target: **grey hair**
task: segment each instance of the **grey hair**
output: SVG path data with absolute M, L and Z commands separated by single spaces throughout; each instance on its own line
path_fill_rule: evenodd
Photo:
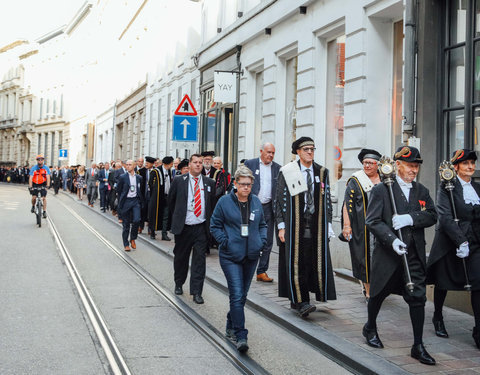
M 274 146 L 273 143 L 269 142 L 266 142 L 262 143 L 260 150 L 261 148 L 261 150 L 265 150 L 265 148 L 267 145 L 271 145 Z
M 246 177 L 251 178 L 252 182 L 254 181 L 255 177 L 254 177 L 252 172 L 248 167 L 244 166 L 239 166 L 234 175 L 235 182 L 236 180 L 237 182 L 239 178 Z

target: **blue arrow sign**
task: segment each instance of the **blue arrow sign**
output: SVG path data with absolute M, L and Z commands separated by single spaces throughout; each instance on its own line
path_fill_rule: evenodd
M 174 115 L 173 128 L 173 133 L 172 140 L 182 142 L 198 142 L 198 118 L 195 116 L 186 116 Z
M 59 152 L 59 158 L 66 158 L 68 157 L 68 153 L 67 149 L 60 149 Z

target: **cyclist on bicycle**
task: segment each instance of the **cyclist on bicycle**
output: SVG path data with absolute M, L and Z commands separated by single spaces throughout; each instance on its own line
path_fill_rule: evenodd
M 31 212 L 35 213 L 36 193 L 32 188 L 36 188 L 41 189 L 41 195 L 43 203 L 43 218 L 46 218 L 46 197 L 47 193 L 46 188 L 50 186 L 51 173 L 49 168 L 44 164 L 44 154 L 40 154 L 36 156 L 37 164 L 30 169 L 29 178 L 29 189 L 32 196 L 32 205 Z

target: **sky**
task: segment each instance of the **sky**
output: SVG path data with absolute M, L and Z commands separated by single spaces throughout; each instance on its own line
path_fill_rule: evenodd
M 0 24 L 0 48 L 16 40 L 21 39 L 34 40 L 47 33 L 69 22 L 80 8 L 86 0 L 2 0 L 0 3 L 0 13 L 2 16 Z

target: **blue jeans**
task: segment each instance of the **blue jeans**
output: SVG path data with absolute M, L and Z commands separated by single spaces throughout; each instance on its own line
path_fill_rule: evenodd
M 236 263 L 220 257 L 220 264 L 226 278 L 229 292 L 230 310 L 227 315 L 226 329 L 233 329 L 237 339 L 247 339 L 248 331 L 245 327 L 245 317 L 244 308 L 246 301 L 248 291 L 257 265 L 258 259 L 252 260 L 247 260 L 243 263 Z

